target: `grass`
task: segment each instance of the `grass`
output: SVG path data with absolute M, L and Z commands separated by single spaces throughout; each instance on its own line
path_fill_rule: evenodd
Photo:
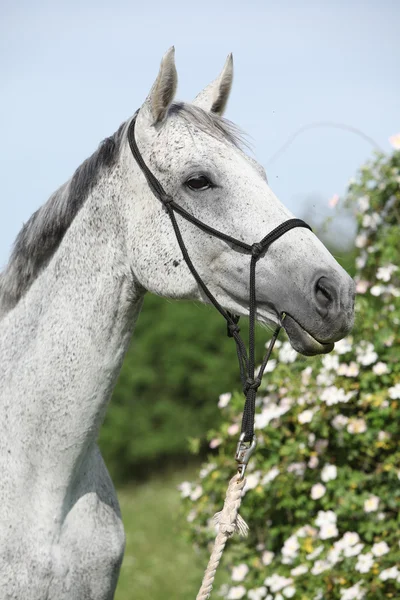
M 184 536 L 186 525 L 185 517 L 181 514 L 180 495 L 176 487 L 180 481 L 194 477 L 194 471 L 185 470 L 171 475 L 158 476 L 145 483 L 120 489 L 118 493 L 127 537 L 126 550 L 116 594 L 115 600 L 164 600 L 170 598 L 176 600 L 187 600 L 196 597 L 208 557 L 204 554 L 197 555 L 191 544 Z

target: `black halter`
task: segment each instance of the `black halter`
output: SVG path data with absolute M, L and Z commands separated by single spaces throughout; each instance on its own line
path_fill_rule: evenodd
M 263 374 L 281 327 L 280 324 L 276 330 L 258 372 L 255 377 L 255 337 L 256 297 L 255 282 L 257 261 L 273 242 L 295 227 L 303 227 L 311 230 L 310 226 L 300 219 L 289 219 L 275 228 L 260 241 L 251 245 L 218 231 L 200 221 L 176 203 L 172 197 L 166 193 L 161 184 L 146 165 L 136 143 L 135 133 L 136 114 L 129 125 L 128 132 L 128 140 L 133 156 L 141 169 L 154 195 L 161 201 L 168 213 L 179 245 L 186 264 L 202 291 L 227 322 L 228 336 L 235 339 L 243 391 L 246 398 L 244 409 L 240 437 L 236 457 L 242 477 L 248 461 L 256 445 L 256 439 L 254 433 L 254 423 L 256 392 L 261 383 Z M 194 266 L 189 256 L 176 219 L 175 212 L 204 231 L 232 245 L 251 255 L 250 265 L 249 300 L 249 353 L 248 356 L 245 345 L 239 334 L 238 317 L 225 310 L 218 302 L 203 281 Z

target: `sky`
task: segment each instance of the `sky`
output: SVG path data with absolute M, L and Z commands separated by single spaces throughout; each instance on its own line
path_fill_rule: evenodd
M 370 136 L 383 151 L 390 151 L 388 137 L 400 131 L 400 2 L 396 0 L 339 0 L 321 1 L 281 0 L 180 1 L 95 0 L 46 1 L 2 0 L 0 7 L 0 71 L 1 75 L 0 148 L 0 268 L 5 265 L 13 242 L 24 221 L 67 179 L 103 138 L 113 133 L 143 102 L 157 74 L 161 57 L 171 45 L 175 45 L 179 84 L 177 97 L 188 102 L 219 73 L 229 52 L 233 52 L 235 68 L 234 84 L 226 116 L 246 130 L 256 158 L 266 167 L 270 185 L 281 201 L 300 217 L 306 213 L 314 223 L 329 213 L 328 200 L 336 193 L 343 196 L 349 180 L 374 151 L 371 144 L 344 129 L 321 127 L 308 128 L 271 162 L 278 149 L 298 130 L 313 123 L 330 122 L 351 126 Z M 344 243 L 349 229 L 342 222 L 332 223 L 333 234 Z

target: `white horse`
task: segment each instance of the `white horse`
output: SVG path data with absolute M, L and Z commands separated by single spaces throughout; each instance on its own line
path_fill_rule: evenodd
M 165 297 L 207 301 L 184 261 L 166 210 L 155 197 L 131 153 L 127 139 L 128 122 L 122 125 L 26 223 L 18 236 L 7 268 L 0 277 L 0 432 L 0 599 L 5 600 L 111 600 L 114 594 L 125 545 L 124 531 L 115 491 L 95 441 L 147 290 Z M 229 55 L 221 75 L 190 104 L 173 103 L 177 82 L 173 48 L 164 57 L 156 80 L 137 117 L 135 135 L 143 158 L 170 195 L 189 212 L 202 221 L 238 239 L 252 244 L 291 215 L 270 190 L 263 168 L 241 150 L 236 128 L 222 118 L 232 84 L 232 59 Z M 288 315 L 284 324 L 293 347 L 306 354 L 326 353 L 353 325 L 354 283 L 317 238 L 307 229 L 293 229 L 280 238 L 258 262 L 257 280 L 258 320 L 275 325 L 284 310 Z M 233 250 L 230 244 L 209 235 L 178 215 L 179 223 L 191 260 L 221 306 L 237 314 L 248 314 L 248 255 Z

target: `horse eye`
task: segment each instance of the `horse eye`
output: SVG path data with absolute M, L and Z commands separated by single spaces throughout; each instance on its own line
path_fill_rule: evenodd
M 212 183 L 211 182 L 207 177 L 203 175 L 199 175 L 191 178 L 184 183 L 190 188 L 190 189 L 195 191 L 204 190 L 213 187 Z

